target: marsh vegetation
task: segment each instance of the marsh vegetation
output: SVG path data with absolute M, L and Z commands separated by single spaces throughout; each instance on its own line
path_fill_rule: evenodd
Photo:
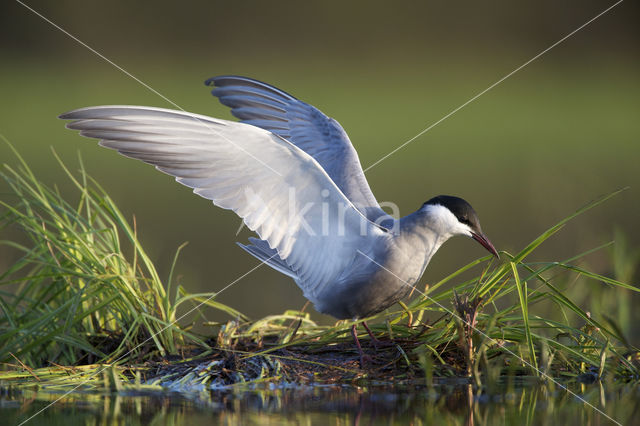
M 431 383 L 439 377 L 465 378 L 478 387 L 505 377 L 532 377 L 541 382 L 563 383 L 568 380 L 597 381 L 607 376 L 623 381 L 636 381 L 639 376 L 638 350 L 624 337 L 625 326 L 606 313 L 584 311 L 563 291 L 568 284 L 581 280 L 598 283 L 615 292 L 638 292 L 637 288 L 614 278 L 595 273 L 580 265 L 580 259 L 596 250 L 607 250 L 610 243 L 556 262 L 528 262 L 528 257 L 573 219 L 608 201 L 623 189 L 594 200 L 551 227 L 515 254 L 502 251 L 500 261 L 486 256 L 473 261 L 438 282 L 417 289 L 412 299 L 370 319 L 377 343 L 363 337 L 373 362 L 362 370 L 349 334 L 350 321 L 340 321 L 332 325 L 316 325 L 309 313 L 293 310 L 255 320 L 218 301 L 216 293 L 191 294 L 174 280 L 173 272 L 180 251 L 178 247 L 169 275 L 163 279 L 138 238 L 136 220 L 127 220 L 106 192 L 81 166 L 75 173 L 57 159 L 73 185 L 74 193 L 64 193 L 40 180 L 18 155 L 18 166 L 5 165 L 1 176 L 14 194 L 13 202 L 3 202 L 2 229 L 20 230 L 24 239 L 1 241 L 20 254 L 19 260 L 1 274 L 0 360 L 6 364 L 2 379 L 26 379 L 99 385 L 108 376 L 112 386 L 129 383 L 162 385 L 180 379 L 185 385 L 214 387 L 254 382 L 293 383 L 350 383 L 365 380 L 399 383 Z M 545 318 L 536 314 L 535 307 L 543 302 L 555 305 L 557 315 Z M 207 317 L 210 310 L 227 315 L 227 322 L 212 324 Z M 207 325 L 207 333 L 193 331 L 195 323 Z M 626 253 L 616 252 L 621 264 Z M 459 278 L 472 270 L 472 278 Z

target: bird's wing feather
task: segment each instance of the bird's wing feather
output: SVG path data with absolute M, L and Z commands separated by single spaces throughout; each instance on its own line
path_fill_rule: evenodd
M 237 76 L 218 76 L 207 80 L 206 84 L 215 87 L 211 93 L 219 99 L 221 103 L 231 108 L 231 113 L 245 123 L 268 130 L 286 139 L 304 151 L 315 159 L 350 201 L 370 220 L 380 222 L 381 217 L 389 219 L 388 215 L 381 209 L 370 188 L 363 171 L 357 154 L 346 133 L 337 121 L 327 116 L 315 107 L 299 100 L 287 93 L 268 84 L 249 78 Z
M 212 201 L 217 206 L 232 210 L 273 249 L 295 275 L 306 296 L 314 302 L 327 283 L 336 279 L 358 254 L 356 249 L 372 243 L 371 239 L 384 234 L 382 230 L 368 220 L 359 212 L 334 183 L 316 160 L 299 148 L 273 133 L 254 126 L 183 112 L 157 108 L 128 106 L 101 106 L 80 109 L 63 114 L 60 118 L 72 120 L 66 127 L 79 130 L 82 136 L 100 139 L 100 145 L 116 150 L 124 155 L 153 165 L 159 170 L 174 176 L 177 181 L 193 189 L 195 193 Z

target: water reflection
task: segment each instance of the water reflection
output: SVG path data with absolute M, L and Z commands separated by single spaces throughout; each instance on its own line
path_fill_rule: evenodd
M 637 385 L 611 386 L 608 391 L 600 384 L 574 386 L 571 390 L 586 402 L 562 389 L 545 386 L 520 386 L 510 389 L 505 386 L 498 392 L 487 393 L 468 385 L 445 384 L 431 387 L 417 386 L 393 387 L 376 386 L 368 387 L 343 386 L 265 387 L 252 389 L 188 393 L 118 394 L 74 393 L 64 397 L 48 408 L 49 404 L 61 397 L 60 393 L 41 391 L 3 389 L 0 399 L 1 424 L 17 425 L 27 421 L 28 425 L 77 424 L 103 424 L 161 425 L 186 424 L 331 424 L 335 425 L 422 424 L 482 425 L 498 423 L 507 424 L 555 424 L 566 422 L 589 425 L 612 424 L 630 424 L 640 416 L 638 401 L 640 395 Z

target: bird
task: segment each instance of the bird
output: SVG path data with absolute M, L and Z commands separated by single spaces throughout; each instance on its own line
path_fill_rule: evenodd
M 211 92 L 239 121 L 226 120 L 179 110 L 142 106 L 114 105 L 85 107 L 62 114 L 58 117 L 68 121 L 66 128 L 80 131 L 80 135 L 99 140 L 99 145 L 152 165 L 219 207 L 234 211 L 257 236 L 238 246 L 265 264 L 293 279 L 316 310 L 339 319 L 352 319 L 351 332 L 360 355 L 360 366 L 364 366 L 366 357 L 359 341 L 356 328 L 359 321 L 381 312 L 407 296 L 421 277 L 434 254 L 449 238 L 460 235 L 472 238 L 498 259 L 498 251 L 483 232 L 476 211 L 462 198 L 446 195 L 432 197 L 413 213 L 396 219 L 383 210 L 371 191 L 356 151 L 341 125 L 318 109 L 273 86 L 251 78 L 233 75 L 221 75 L 205 81 Z M 375 338 L 365 321 L 361 321 L 371 337 Z

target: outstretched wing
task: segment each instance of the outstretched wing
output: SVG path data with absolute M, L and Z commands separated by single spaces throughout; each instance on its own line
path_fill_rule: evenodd
M 357 154 L 346 133 L 337 121 L 327 116 L 316 108 L 299 100 L 285 92 L 265 83 L 249 78 L 237 76 L 219 76 L 206 80 L 206 84 L 215 87 L 211 93 L 219 99 L 221 103 L 231 108 L 232 114 L 244 123 L 263 128 L 286 139 L 304 151 L 315 159 L 350 201 L 370 220 L 380 222 L 381 217 L 389 219 L 388 215 L 381 209 L 370 188 L 363 171 Z
M 257 127 L 174 110 L 147 107 L 125 106 L 100 106 L 80 109 L 63 114 L 60 118 L 72 120 L 66 127 L 79 130 L 82 136 L 100 139 L 100 145 L 116 150 L 125 156 L 141 160 L 175 177 L 177 181 L 193 189 L 196 194 L 211 200 L 217 206 L 232 210 L 271 247 L 296 275 L 296 280 L 308 298 L 314 301 L 325 285 L 335 280 L 355 258 L 359 247 L 366 247 L 385 232 L 364 217 L 344 195 L 315 160 L 303 151 L 277 135 Z

